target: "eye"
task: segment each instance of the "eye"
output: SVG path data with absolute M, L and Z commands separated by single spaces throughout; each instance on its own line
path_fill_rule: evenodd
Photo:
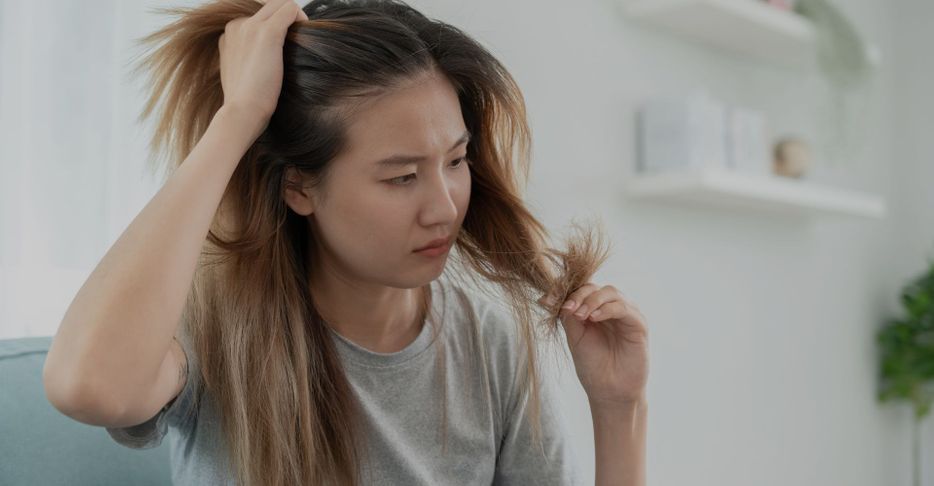
M 388 183 L 395 185 L 401 185 L 399 186 L 409 185 L 409 181 L 415 178 L 415 174 L 406 174 L 408 175 L 401 176 L 387 180 Z M 452 161 L 452 166 L 457 168 L 465 163 L 469 163 L 466 158 L 466 156 L 458 158 Z
M 410 177 L 414 179 L 414 174 L 407 174 L 409 175 L 402 176 L 387 180 L 387 182 L 388 182 L 395 185 L 407 185 L 407 181 L 411 180 Z

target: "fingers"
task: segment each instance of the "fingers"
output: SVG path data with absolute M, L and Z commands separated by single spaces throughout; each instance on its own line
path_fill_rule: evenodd
M 287 29 L 292 23 L 300 21 L 307 21 L 308 17 L 300 7 L 292 0 L 269 0 L 252 17 L 240 17 L 232 20 L 225 25 L 225 32 L 231 32 L 234 30 L 238 30 L 244 25 L 249 25 L 258 28 L 268 20 L 277 30 L 281 31 Z M 263 0 L 256 0 L 258 2 L 262 4 Z
M 629 308 L 625 302 L 620 300 L 606 302 L 589 312 L 589 315 L 582 319 L 588 319 L 594 322 L 598 322 L 608 318 L 625 316 L 629 312 Z
M 307 16 L 301 8 L 292 0 L 269 0 L 267 3 L 262 0 L 256 0 L 264 4 L 262 8 L 254 14 L 254 18 L 258 20 L 267 20 L 273 18 L 277 18 L 284 10 L 291 12 L 295 12 L 292 22 L 305 21 L 309 20 Z
M 593 311 L 610 302 L 618 301 L 622 301 L 622 295 L 612 286 L 608 285 L 603 287 L 599 287 L 592 283 L 588 283 L 578 289 L 569 296 L 568 300 L 561 310 L 566 314 L 573 313 L 574 317 L 581 320 L 587 319 Z M 600 314 L 606 311 L 601 310 Z
M 588 283 L 583 285 L 570 294 L 562 306 L 562 312 L 574 312 L 579 307 L 586 297 L 598 289 L 596 285 L 592 283 Z
M 270 21 L 274 23 L 278 28 L 284 29 L 288 28 L 291 24 L 299 20 L 300 16 L 300 13 L 303 13 L 296 3 L 292 0 L 288 0 L 270 17 Z
M 258 20 L 265 20 L 271 17 L 285 4 L 290 2 L 294 4 L 294 0 L 271 0 L 267 1 L 257 0 L 261 3 L 264 3 L 263 7 L 252 16 Z

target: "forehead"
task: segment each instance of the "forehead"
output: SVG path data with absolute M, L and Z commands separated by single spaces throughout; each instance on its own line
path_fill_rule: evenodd
M 347 128 L 347 146 L 344 156 L 355 164 L 375 165 L 378 160 L 395 155 L 431 156 L 447 153 L 455 142 L 462 138 L 466 130 L 456 90 L 446 77 L 436 72 L 411 80 L 402 86 L 367 100 L 356 109 L 350 119 Z

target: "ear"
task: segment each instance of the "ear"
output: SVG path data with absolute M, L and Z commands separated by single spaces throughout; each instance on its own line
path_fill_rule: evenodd
M 305 186 L 306 182 L 301 173 L 293 167 L 287 167 L 285 174 L 285 181 L 283 191 L 283 197 L 287 205 L 296 213 L 303 216 L 307 216 L 314 212 L 314 207 L 311 189 Z

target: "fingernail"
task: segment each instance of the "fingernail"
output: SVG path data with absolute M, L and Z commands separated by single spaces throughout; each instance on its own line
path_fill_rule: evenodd
M 582 305 L 575 313 L 575 315 L 579 317 L 583 317 L 586 313 L 588 309 L 588 305 Z
M 576 303 L 572 300 L 568 300 L 562 307 L 563 309 L 567 309 L 569 310 L 573 309 L 576 305 Z

